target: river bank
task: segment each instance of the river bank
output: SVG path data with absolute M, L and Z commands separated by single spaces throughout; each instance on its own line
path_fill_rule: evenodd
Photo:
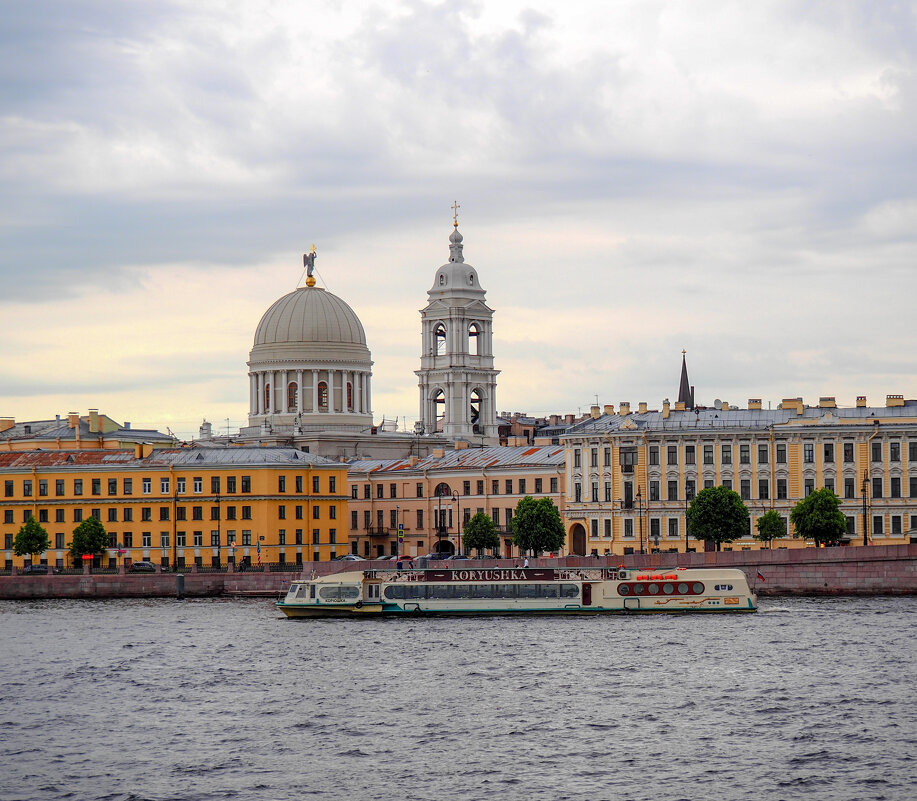
M 735 551 L 681 554 L 663 553 L 607 558 L 574 557 L 531 559 L 529 565 L 548 567 L 589 567 L 624 565 L 630 568 L 731 567 L 743 569 L 756 593 L 762 596 L 817 595 L 836 596 L 917 595 L 917 545 L 902 545 L 749 551 Z M 272 596 L 279 594 L 300 575 L 320 575 L 354 569 L 394 569 L 393 561 L 368 561 L 362 562 L 309 562 L 303 564 L 303 572 L 198 572 L 193 565 L 186 572 L 146 573 L 94 573 L 87 567 L 81 575 L 0 575 L 0 600 L 155 597 Z M 513 566 L 517 560 L 454 560 L 450 566 L 484 568 Z

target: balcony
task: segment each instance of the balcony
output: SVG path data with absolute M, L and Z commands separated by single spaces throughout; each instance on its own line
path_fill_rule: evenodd
M 393 536 L 397 534 L 397 529 L 389 527 L 368 526 L 370 527 L 365 528 L 365 533 L 369 536 Z

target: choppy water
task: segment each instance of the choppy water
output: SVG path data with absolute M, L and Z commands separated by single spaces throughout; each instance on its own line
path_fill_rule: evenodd
M 286 620 L 266 601 L 0 602 L 0 799 L 155 799 L 668 799 L 914 799 L 917 795 L 917 599 L 764 599 L 759 615 L 331 621 Z

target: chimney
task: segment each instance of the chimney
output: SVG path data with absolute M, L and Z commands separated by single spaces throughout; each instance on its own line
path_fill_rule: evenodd
M 564 423 L 567 425 L 572 425 L 574 422 L 574 415 L 572 414 L 565 414 L 564 417 Z
M 560 416 L 556 414 L 551 414 L 549 417 L 549 421 L 550 425 L 555 426 L 559 424 L 560 420 Z
M 432 450 L 431 454 L 433 458 L 439 459 L 444 457 L 444 452 L 445 452 L 443 448 L 437 448 Z
M 129 421 L 125 421 L 122 427 L 125 430 L 130 430 L 131 428 L 131 424 Z
M 604 414 L 607 416 L 614 416 L 614 404 L 604 404 Z
M 140 443 L 135 443 L 134 448 L 134 459 L 141 459 L 143 456 L 143 445 Z
M 421 460 L 415 455 L 413 455 L 409 457 L 408 462 L 409 467 L 415 467 L 418 463 Z
M 867 400 L 866 396 L 857 396 L 856 401 L 856 408 L 865 408 L 867 405 Z
M 748 410 L 762 410 L 762 400 L 759 398 L 748 398 Z
M 68 412 L 68 428 L 75 429 L 79 427 L 79 414 L 76 412 Z
M 903 395 L 887 395 L 886 402 L 886 408 L 899 407 L 903 407 L 905 404 Z
M 676 401 L 674 409 L 676 411 L 685 411 L 686 409 L 686 405 L 684 401 Z
M 468 442 L 463 440 L 457 440 L 454 444 L 454 449 L 459 450 L 468 449 Z
M 819 398 L 819 408 L 837 408 L 836 400 L 836 396 L 825 396 Z
M 597 404 L 590 407 L 590 414 L 593 419 L 598 419 L 601 415 L 600 408 Z
M 99 417 L 97 409 L 89 409 L 89 429 L 90 433 L 99 433 Z
M 629 402 L 620 402 L 619 407 L 619 414 L 623 416 L 630 414 L 630 406 Z
M 639 414 L 646 414 L 648 410 L 648 406 L 647 402 L 639 402 L 638 409 Z
M 15 418 L 0 418 L 0 432 L 7 431 L 15 425 Z
M 668 398 L 664 400 L 662 406 L 662 415 L 663 419 L 669 418 L 670 414 L 670 402 Z
M 212 424 L 204 419 L 199 429 L 199 438 L 202 440 L 208 440 L 212 439 Z

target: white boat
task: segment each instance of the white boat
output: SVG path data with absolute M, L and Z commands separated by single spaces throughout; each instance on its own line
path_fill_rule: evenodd
M 277 605 L 288 617 L 336 617 L 419 615 L 566 614 L 693 612 L 756 612 L 758 600 L 740 569 L 524 568 L 453 569 L 372 570 L 343 572 L 293 582 Z

